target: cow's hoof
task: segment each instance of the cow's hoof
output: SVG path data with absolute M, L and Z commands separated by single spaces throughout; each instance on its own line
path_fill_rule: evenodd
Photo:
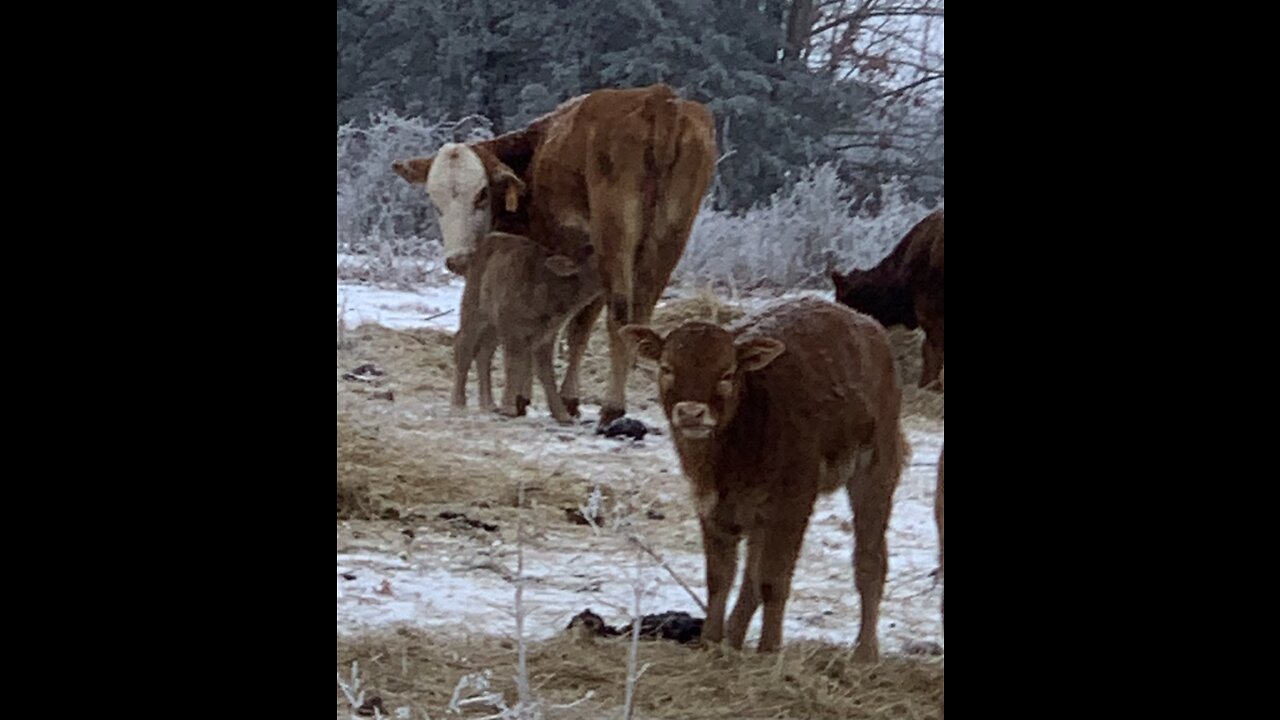
M 499 407 L 494 410 L 498 415 L 509 418 L 513 418 L 521 416 L 523 413 L 519 412 L 516 408 L 510 407 Z
M 562 401 L 566 409 L 571 416 L 576 418 L 581 416 L 581 414 L 579 406 L 580 402 L 578 398 L 565 398 L 561 397 Z
M 526 398 L 523 396 L 518 395 L 516 398 L 516 414 L 519 416 L 525 416 L 527 409 L 531 403 L 530 399 Z
M 620 408 L 606 405 L 602 407 L 598 422 L 598 430 L 602 431 L 610 424 L 614 421 L 624 416 L 626 412 L 624 408 Z

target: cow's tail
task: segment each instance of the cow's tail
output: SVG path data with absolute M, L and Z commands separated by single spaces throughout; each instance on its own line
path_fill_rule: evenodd
M 659 86 L 646 98 L 643 112 L 651 127 L 650 147 L 652 151 L 654 163 L 659 172 L 669 170 L 675 162 L 678 150 L 679 114 L 678 97 L 670 87 L 664 84 Z
M 680 120 L 679 98 L 671 87 L 661 84 L 647 93 L 637 115 L 648 132 L 644 145 L 644 167 L 639 186 L 640 224 L 621 250 L 621 255 L 613 265 L 611 314 L 619 322 L 647 323 L 652 310 L 652 299 L 647 291 L 644 297 L 636 297 L 637 274 L 651 280 L 659 275 L 654 266 L 658 261 L 653 233 L 661 197 L 678 156 Z

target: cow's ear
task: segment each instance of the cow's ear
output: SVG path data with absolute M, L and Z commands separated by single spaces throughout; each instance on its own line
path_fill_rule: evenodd
M 490 149 L 483 144 L 471 146 L 484 165 L 489 178 L 495 189 L 504 199 L 504 209 L 509 213 L 518 211 L 519 201 L 526 191 L 526 185 L 511 167 L 498 158 Z
M 740 341 L 735 343 L 736 357 L 738 368 L 746 372 L 753 372 L 764 368 L 785 351 L 785 343 L 770 337 L 757 337 Z
M 656 361 L 661 357 L 664 342 L 662 337 L 649 327 L 641 325 L 627 325 L 620 329 L 619 335 L 633 346 L 640 357 Z
M 416 184 L 422 184 L 426 182 L 434 157 L 435 156 L 423 158 L 416 158 L 404 161 L 393 162 L 392 167 L 394 172 L 408 182 Z
M 497 169 L 497 173 L 493 179 L 503 191 L 505 210 L 510 213 L 516 212 L 519 207 L 519 198 L 526 193 L 526 185 L 507 165 L 501 164 Z

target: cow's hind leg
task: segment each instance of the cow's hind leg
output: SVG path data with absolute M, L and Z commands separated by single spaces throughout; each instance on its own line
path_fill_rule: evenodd
M 923 388 L 932 386 L 941 391 L 942 385 L 940 374 L 944 363 L 944 312 L 940 302 L 928 294 L 920 293 L 914 298 L 919 324 L 925 335 L 922 345 L 922 370 L 919 387 Z
M 626 386 L 635 351 L 619 334 L 620 328 L 633 322 L 633 304 L 635 297 L 637 251 L 646 236 L 645 201 L 643 185 L 647 172 L 645 161 L 649 124 L 638 113 L 619 120 L 597 137 L 588 152 L 587 177 L 591 241 L 598 255 L 608 309 L 610 370 L 608 386 L 598 423 L 602 427 L 626 414 Z

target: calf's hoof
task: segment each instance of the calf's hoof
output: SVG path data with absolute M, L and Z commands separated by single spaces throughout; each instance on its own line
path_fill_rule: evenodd
M 878 644 L 873 643 L 859 642 L 853 653 L 852 659 L 856 662 L 864 662 L 873 663 L 879 660 Z
M 562 401 L 566 409 L 571 416 L 576 418 L 581 416 L 579 405 L 579 398 L 565 398 L 561 397 Z

